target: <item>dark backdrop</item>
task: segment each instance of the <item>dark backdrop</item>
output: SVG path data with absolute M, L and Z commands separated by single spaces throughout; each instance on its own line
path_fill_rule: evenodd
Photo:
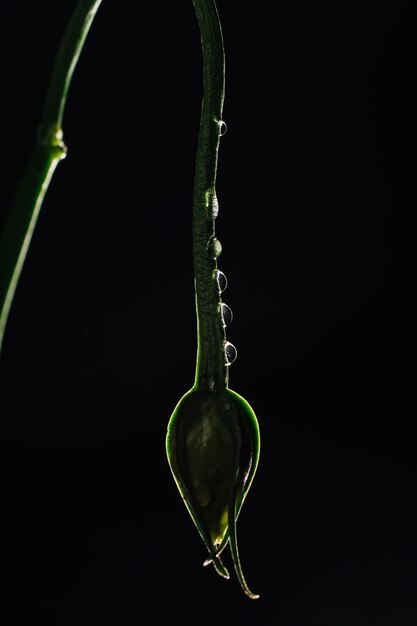
M 410 1 L 257 5 L 217 0 L 224 31 L 227 65 L 224 117 L 229 131 L 221 141 L 217 190 L 221 208 L 215 229 L 224 249 L 218 263 L 230 282 L 224 298 L 235 314 L 227 336 L 239 351 L 230 373 L 230 386 L 250 401 L 261 423 L 262 447 L 260 467 L 238 523 L 241 557 L 249 585 L 262 596 L 256 603 L 245 598 L 233 576 L 227 583 L 202 565 L 207 553 L 178 495 L 166 461 L 164 443 L 167 422 L 179 397 L 193 385 L 196 344 L 191 237 L 192 185 L 202 90 L 199 34 L 191 0 L 141 2 L 133 6 L 103 0 L 71 85 L 64 121 L 68 157 L 59 165 L 46 197 L 15 298 L 0 361 L 1 425 L 1 565 L 7 579 L 1 604 L 5 625 L 138 624 L 150 608 L 150 619 L 181 619 L 183 624 L 226 622 L 292 626 L 361 625 L 415 626 L 417 618 L 415 368 L 416 48 L 416 29 Z M 1 4 L 2 153 L 1 221 L 7 212 L 22 169 L 32 149 L 54 55 L 75 1 Z

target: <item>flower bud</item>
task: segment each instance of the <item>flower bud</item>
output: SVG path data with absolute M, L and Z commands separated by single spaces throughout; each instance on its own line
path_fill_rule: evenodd
M 258 421 L 251 407 L 241 396 L 227 388 L 214 391 L 203 390 L 195 387 L 184 395 L 176 407 L 169 422 L 166 443 L 167 456 L 175 481 L 187 508 L 208 550 L 210 556 L 205 565 L 212 562 L 218 574 L 227 579 L 229 575 L 220 558 L 220 554 L 229 542 L 237 577 L 245 593 L 252 598 L 258 597 L 250 591 L 243 576 L 238 551 L 236 533 L 236 521 L 254 476 L 259 459 L 260 445 Z

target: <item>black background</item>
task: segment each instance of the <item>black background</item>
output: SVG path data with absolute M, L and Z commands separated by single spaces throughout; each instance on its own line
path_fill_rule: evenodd
M 224 248 L 218 264 L 230 280 L 224 299 L 235 314 L 227 336 L 238 349 L 229 384 L 252 404 L 261 425 L 262 445 L 260 467 L 238 522 L 241 558 L 248 583 L 261 597 L 256 603 L 245 598 L 233 574 L 227 583 L 201 565 L 207 554 L 172 480 L 164 449 L 166 425 L 177 400 L 193 385 L 196 339 L 191 246 L 192 185 L 202 90 L 200 40 L 191 0 L 157 1 L 129 5 L 104 1 L 97 15 L 71 85 L 64 120 L 68 157 L 59 165 L 45 200 L 13 304 L 0 361 L 1 425 L 1 565 L 7 579 L 1 607 L 3 625 L 138 624 L 142 619 L 181 619 L 183 624 L 225 622 L 294 626 L 363 625 L 415 626 L 417 618 L 415 367 L 416 50 L 416 31 L 411 2 L 286 3 L 256 5 L 219 0 L 227 60 L 224 118 L 229 130 L 221 141 L 217 191 L 221 208 L 215 228 Z M 3 4 L 1 10 L 2 122 L 1 225 L 34 142 L 54 55 L 75 1 Z

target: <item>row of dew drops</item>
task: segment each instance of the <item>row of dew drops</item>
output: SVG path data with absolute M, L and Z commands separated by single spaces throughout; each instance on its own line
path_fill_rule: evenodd
M 224 343 L 225 366 L 229 366 L 237 359 L 237 351 L 235 346 L 230 342 L 226 340 Z M 231 308 L 226 304 L 220 301 L 219 306 L 219 311 L 222 323 L 224 328 L 230 324 L 233 318 L 233 314 Z M 225 274 L 217 268 L 214 273 L 214 277 L 217 284 L 219 294 L 222 294 L 225 290 L 227 286 L 227 279 Z M 227 131 L 227 124 L 222 120 L 218 120 L 219 137 L 223 136 Z M 221 250 L 221 243 L 216 239 L 214 243 L 214 256 L 219 257 Z M 215 195 L 213 205 L 214 210 L 213 219 L 216 219 L 218 212 L 218 205 L 217 198 Z M 217 251 L 216 248 L 216 242 L 217 244 Z
M 230 341 L 225 341 L 224 346 L 225 365 L 229 366 L 237 359 L 237 351 L 234 345 Z M 219 310 L 222 323 L 224 328 L 230 324 L 233 318 L 233 314 L 231 308 L 226 304 L 220 301 L 219 306 Z M 219 294 L 221 294 L 227 288 L 227 279 L 224 273 L 217 269 L 215 272 L 215 279 L 217 283 Z

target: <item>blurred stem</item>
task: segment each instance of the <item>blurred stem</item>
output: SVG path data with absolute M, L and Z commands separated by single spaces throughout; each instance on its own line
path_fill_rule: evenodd
M 74 71 L 91 25 L 102 0 L 79 0 L 65 32 L 54 64 L 46 97 L 41 123 L 38 132 L 36 146 L 23 174 L 0 240 L 0 352 L 2 346 L 7 320 L 26 256 L 45 195 L 57 165 L 66 153 L 66 147 L 63 141 L 62 123 L 67 94 Z

